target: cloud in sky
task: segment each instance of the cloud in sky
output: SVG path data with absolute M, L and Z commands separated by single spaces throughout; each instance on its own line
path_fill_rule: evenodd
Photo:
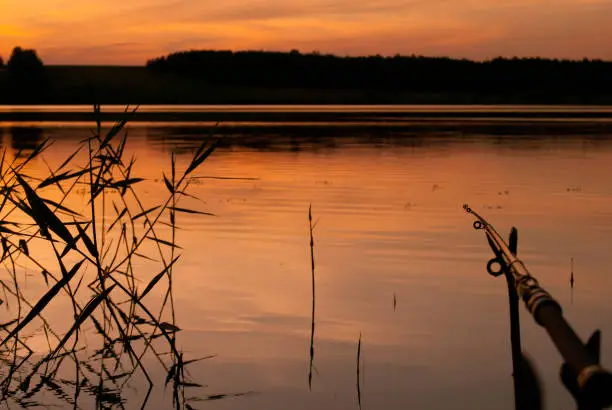
M 0 53 L 6 56 L 14 45 L 36 48 L 47 63 L 143 64 L 148 58 L 183 49 L 212 48 L 235 49 L 316 50 L 341 54 L 406 54 L 445 55 L 480 59 L 498 56 L 537 56 L 568 58 L 597 58 L 612 59 L 612 25 L 609 20 L 612 15 L 612 2 L 607 0 L 499 0 L 495 2 L 480 0 L 141 0 L 107 0 L 103 2 L 88 0 L 0 0 Z

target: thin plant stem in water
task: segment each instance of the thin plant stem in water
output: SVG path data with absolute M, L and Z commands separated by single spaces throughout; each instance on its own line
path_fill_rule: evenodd
M 573 305 L 574 297 L 574 285 L 575 281 L 574 276 L 574 259 L 572 256 L 571 261 L 570 281 L 570 304 Z
M 311 324 L 310 353 L 309 367 L 308 380 L 309 390 L 313 389 L 312 388 L 312 378 L 314 355 L 314 345 L 315 323 L 315 270 L 314 247 L 314 228 L 312 216 L 312 204 L 310 203 L 308 216 L 309 222 L 310 244 L 311 267 L 312 289 L 312 301 Z
M 361 348 L 362 336 L 360 332 L 357 348 L 356 372 L 356 386 L 358 403 L 360 410 L 361 408 L 361 380 L 360 376 L 361 358 Z

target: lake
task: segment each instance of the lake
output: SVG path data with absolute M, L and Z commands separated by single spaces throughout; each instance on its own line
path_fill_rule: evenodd
M 189 365 L 190 380 L 202 386 L 189 389 L 193 408 L 234 409 L 369 409 L 490 409 L 514 409 L 506 280 L 487 275 L 486 264 L 493 255 L 482 232 L 472 229 L 473 218 L 461 209 L 466 202 L 506 235 L 513 225 L 519 229 L 519 255 L 536 278 L 563 307 L 565 316 L 584 341 L 597 327 L 603 331 L 602 356 L 604 365 L 612 363 L 612 313 L 609 251 L 612 238 L 612 184 L 608 176 L 612 159 L 612 132 L 529 132 L 525 126 L 520 133 L 478 132 L 462 129 L 395 129 L 319 127 L 302 124 L 289 129 L 266 127 L 225 137 L 220 147 L 198 168 L 188 192 L 200 199 L 184 198 L 179 206 L 213 214 L 177 213 L 176 254 L 182 255 L 173 268 L 173 299 L 177 330 L 175 344 L 186 360 L 213 356 Z M 172 152 L 176 155 L 177 170 L 185 170 L 211 127 L 189 124 L 148 122 L 128 125 L 127 155 L 135 155 L 133 175 L 147 179 L 134 185 L 147 208 L 167 197 L 164 176 L 170 176 Z M 11 158 L 20 148 L 25 156 L 47 136 L 55 143 L 22 171 L 30 178 L 43 178 L 66 158 L 91 131 L 81 123 L 0 123 L 3 144 Z M 561 358 L 543 328 L 537 325 L 521 304 L 522 345 L 539 372 L 547 409 L 574 409 L 575 404 L 558 379 Z M 142 375 L 136 374 L 115 390 L 126 408 L 170 408 L 173 400 L 163 366 L 154 358 L 142 358 L 155 385 L 148 398 Z M 23 293 L 33 304 L 48 287 L 31 262 L 19 262 Z M 313 216 L 316 302 L 311 387 L 308 380 L 311 342 L 312 292 L 309 205 Z M 45 318 L 65 332 L 73 319 L 70 302 L 60 301 L 48 307 Z M 56 390 L 46 385 L 32 397 L 44 403 L 69 405 Z M 92 353 L 97 340 L 93 324 L 85 322 L 82 334 L 85 351 Z M 152 262 L 142 258 L 143 276 L 136 278 L 140 290 L 160 271 L 147 270 Z M 32 331 L 31 348 L 41 355 L 47 348 L 39 332 Z M 78 212 L 87 211 L 87 197 L 78 195 L 66 205 Z M 6 323 L 15 317 L 15 305 L 0 308 L 0 322 Z M 146 299 L 157 308 L 163 295 L 152 292 Z M 117 215 L 110 207 L 105 210 L 105 223 L 109 224 Z M 576 283 L 570 289 L 571 257 Z M 6 263 L 2 281 L 12 281 Z M 94 395 L 79 397 L 85 408 Z M 53 186 L 39 192 L 54 196 Z M 359 380 L 357 384 L 357 359 L 359 339 Z M 58 374 L 75 368 L 72 362 Z M 70 395 L 69 382 L 62 391 Z

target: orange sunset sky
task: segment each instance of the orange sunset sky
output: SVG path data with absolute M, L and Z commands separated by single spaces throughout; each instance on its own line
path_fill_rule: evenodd
M 17 45 L 37 49 L 46 64 L 118 64 L 141 65 L 149 58 L 183 49 L 249 49 L 318 51 L 343 55 L 381 54 L 385 55 L 404 54 L 443 55 L 476 59 L 485 59 L 500 56 L 535 56 L 565 58 L 597 58 L 612 60 L 612 0 L 214 0 L 0 0 L 0 55 L 7 59 L 12 48 Z

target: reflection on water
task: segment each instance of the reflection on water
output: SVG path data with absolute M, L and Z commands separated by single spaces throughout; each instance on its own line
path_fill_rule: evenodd
M 178 113 L 193 112 L 255 112 L 259 113 L 280 112 L 294 113 L 299 112 L 328 112 L 349 113 L 372 112 L 384 113 L 393 112 L 407 113 L 412 112 L 483 112 L 508 113 L 525 112 L 574 113 L 593 112 L 608 113 L 612 112 L 612 107 L 608 106 L 560 105 L 311 105 L 249 105 L 140 105 L 138 111 L 149 113 L 172 112 Z M 37 113 L 54 112 L 91 112 L 91 106 L 83 105 L 0 105 L 0 113 L 7 112 L 33 112 Z M 105 112 L 125 112 L 125 106 L 119 105 L 105 105 L 103 108 Z
M 11 147 L 16 151 L 32 151 L 41 143 L 44 138 L 43 135 L 43 129 L 39 127 L 28 127 L 12 126 L 9 131 L 11 136 Z
M 519 251 L 533 274 L 562 305 L 568 319 L 584 339 L 595 327 L 603 330 L 602 358 L 609 366 L 612 349 L 612 325 L 607 319 L 612 313 L 608 292 L 612 284 L 607 259 L 612 230 L 612 187 L 607 177 L 612 154 L 612 135 L 582 136 L 524 136 L 453 134 L 358 134 L 341 137 L 302 130 L 298 135 L 260 135 L 255 138 L 238 135 L 228 137 L 201 170 L 190 191 L 200 199 L 189 199 L 217 216 L 206 218 L 188 214 L 177 215 L 177 240 L 183 248 L 181 262 L 174 271 L 174 295 L 181 350 L 196 358 L 216 353 L 216 358 L 192 364 L 191 379 L 205 385 L 206 397 L 247 392 L 254 394 L 213 401 L 215 409 L 359 408 L 356 381 L 357 344 L 361 333 L 360 399 L 363 408 L 403 409 L 408 408 L 513 408 L 506 287 L 504 280 L 491 278 L 484 269 L 491 253 L 483 237 L 475 232 L 461 207 L 465 202 L 484 214 L 501 231 L 519 227 Z M 177 153 L 177 167 L 184 170 L 201 138 L 198 129 L 141 127 L 129 131 L 136 160 L 134 172 L 150 179 L 137 188 L 152 200 L 165 194 L 162 171 L 168 175 L 170 151 Z M 522 314 L 523 347 L 532 358 L 543 381 L 547 409 L 568 409 L 576 407 L 558 380 L 560 358 L 543 330 Z M 308 213 L 310 202 L 315 216 L 316 302 L 315 354 L 311 392 L 308 386 L 309 355 L 312 305 Z M 87 129 L 44 129 L 44 135 L 57 139 L 46 158 L 56 164 L 88 133 Z M 574 258 L 575 285 L 572 297 L 569 286 L 570 260 Z M 38 161 L 28 171 L 33 177 L 47 169 Z M 38 277 L 30 277 L 28 286 L 42 286 Z M 128 396 L 127 408 L 141 405 Z M 61 309 L 48 319 L 61 318 Z

